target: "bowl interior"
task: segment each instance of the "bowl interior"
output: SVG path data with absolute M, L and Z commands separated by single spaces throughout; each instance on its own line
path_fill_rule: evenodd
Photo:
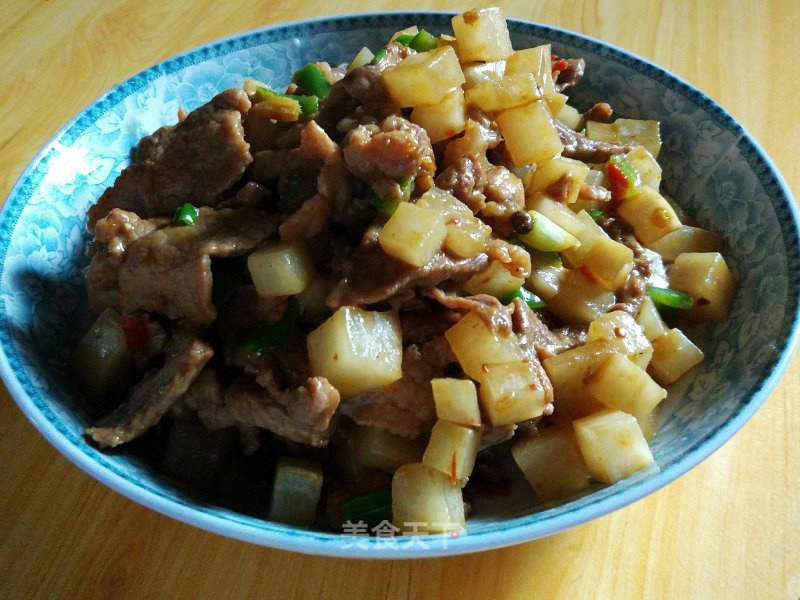
M 644 496 L 691 468 L 726 441 L 760 406 L 786 366 L 796 342 L 799 259 L 796 209 L 789 191 L 766 156 L 734 120 L 704 95 L 653 65 L 602 43 L 571 33 L 529 23 L 509 21 L 515 48 L 551 43 L 556 55 L 586 58 L 586 78 L 572 91 L 572 101 L 580 111 L 599 101 L 609 101 L 618 116 L 656 119 L 662 122 L 663 188 L 702 225 L 724 235 L 726 256 L 741 284 L 731 320 L 694 331 L 708 359 L 677 386 L 664 413 L 664 423 L 652 445 L 658 467 L 563 504 L 532 508 L 519 495 L 485 508 L 470 522 L 467 536 L 406 542 L 346 537 L 291 529 L 202 502 L 189 491 L 162 478 L 136 458 L 125 453 L 103 454 L 85 443 L 81 433 L 90 420 L 66 371 L 69 352 L 89 323 L 83 280 L 86 210 L 127 164 L 130 151 L 140 137 L 176 120 L 178 108 L 194 109 L 224 88 L 240 84 L 248 75 L 281 88 L 298 66 L 312 60 L 349 61 L 362 46 L 378 48 L 396 31 L 414 23 L 435 33 L 450 31 L 449 13 L 398 14 L 388 13 L 299 22 L 243 34 L 188 52 L 138 74 L 92 104 L 57 134 L 25 171 L 6 202 L 0 221 L 0 297 L 3 303 L 0 368 L 11 393 L 34 424 L 64 454 L 99 480 L 145 505 L 200 527 L 261 544 L 321 554 L 377 557 L 430 555 L 478 550 L 539 537 L 594 518 Z

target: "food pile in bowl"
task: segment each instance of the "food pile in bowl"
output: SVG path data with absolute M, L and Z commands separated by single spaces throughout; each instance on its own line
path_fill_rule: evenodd
M 358 524 L 412 534 L 460 531 L 483 496 L 502 496 L 511 469 L 525 477 L 530 505 L 558 503 L 631 476 L 655 464 L 648 441 L 658 434 L 659 408 L 672 386 L 703 361 L 703 352 L 687 333 L 686 325 L 727 320 L 738 289 L 718 234 L 696 225 L 661 188 L 659 121 L 618 116 L 603 97 L 582 113 L 570 101 L 570 91 L 581 82 L 586 63 L 579 57 L 555 56 L 549 44 L 514 49 L 500 9 L 471 10 L 452 19 L 452 35 L 434 35 L 415 26 L 398 32 L 381 48 L 365 48 L 348 64 L 306 63 L 281 90 L 251 78 L 139 141 L 134 160 L 87 211 L 92 242 L 85 284 L 95 321 L 75 350 L 71 363 L 96 420 L 85 432 L 87 442 L 105 450 L 129 444 L 167 474 L 203 490 L 225 504 L 276 522 L 341 532 Z

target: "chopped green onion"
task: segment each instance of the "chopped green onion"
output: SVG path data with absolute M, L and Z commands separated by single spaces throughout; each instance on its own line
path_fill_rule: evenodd
M 437 42 L 435 37 L 427 31 L 422 28 L 408 43 L 407 45 L 418 52 L 426 52 L 435 49 L 437 46 Z
M 400 203 L 409 201 L 415 186 L 414 178 L 408 178 L 398 182 L 400 189 L 400 195 L 396 197 L 389 195 L 384 197 L 380 197 L 370 188 L 367 193 L 368 199 L 375 209 L 381 214 L 385 216 L 392 216 Z
M 173 217 L 173 223 L 177 225 L 194 226 L 196 220 L 199 215 L 199 209 L 190 203 L 185 203 L 176 210 Z
M 330 91 L 331 85 L 317 66 L 313 63 L 309 63 L 295 72 L 292 77 L 292 82 L 307 94 L 323 98 L 327 96 Z
M 532 309 L 537 309 L 542 308 L 546 305 L 545 301 L 529 290 L 523 287 L 520 287 L 512 293 L 500 299 L 501 303 L 505 305 L 509 304 L 516 298 L 520 298 Z
M 391 485 L 383 485 L 373 489 L 353 496 L 341 501 L 340 506 L 340 513 L 343 524 L 348 522 L 353 523 L 363 522 L 369 525 L 378 524 L 385 520 L 391 520 L 392 512 Z
M 398 36 L 392 41 L 400 44 L 408 46 L 410 42 L 414 39 L 415 35 L 413 34 L 402 34 Z
M 677 290 L 669 288 L 650 286 L 647 290 L 647 294 L 659 308 L 688 309 L 692 308 L 694 304 L 693 298 L 687 293 Z
M 408 178 L 402 180 L 398 182 L 400 186 L 401 192 L 401 201 L 409 201 L 412 194 L 415 188 L 415 182 L 414 178 Z

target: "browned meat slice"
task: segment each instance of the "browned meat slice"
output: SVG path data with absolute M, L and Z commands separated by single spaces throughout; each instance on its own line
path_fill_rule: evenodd
M 119 262 L 106 252 L 101 252 L 93 256 L 89 268 L 86 272 L 86 284 L 89 306 L 90 310 L 95 314 L 100 314 L 106 307 L 120 307 L 121 301 L 118 283 L 119 273 Z
M 210 367 L 206 367 L 196 378 L 181 399 L 182 404 L 195 412 L 203 425 L 209 429 L 220 429 L 236 425 L 236 419 L 231 413 L 224 401 L 224 389 L 217 371 Z
M 596 103 L 588 110 L 582 114 L 577 126 L 573 129 L 580 131 L 586 126 L 587 121 L 603 122 L 604 123 L 610 121 L 613 114 L 613 108 L 607 103 Z
M 218 208 L 239 208 L 246 207 L 259 209 L 263 209 L 266 205 L 266 203 L 271 194 L 270 190 L 264 186 L 253 181 L 250 181 L 245 184 L 232 196 L 225 199 L 218 204 Z
M 196 414 L 201 424 L 208 429 L 215 430 L 236 427 L 239 433 L 239 440 L 242 451 L 245 456 L 250 456 L 257 452 L 261 445 L 261 430 L 253 425 L 239 422 L 225 402 L 225 389 L 216 370 L 207 366 L 198 376 L 181 399 L 180 403 L 180 409 L 184 410 L 188 408 Z M 174 414 L 178 405 L 173 410 Z
M 236 381 L 226 390 L 225 401 L 228 409 L 237 421 L 266 429 L 280 436 L 293 441 L 319 447 L 325 446 L 333 429 L 330 424 L 340 401 L 340 393 L 323 377 L 312 377 L 299 387 L 275 393 L 271 390 L 260 386 L 252 380 L 242 379 Z
M 285 241 L 313 238 L 323 230 L 335 209 L 339 212 L 351 203 L 352 195 L 351 175 L 345 168 L 341 149 L 316 122 L 311 121 L 300 130 L 297 147 L 265 150 L 255 153 L 253 168 L 253 177 L 263 183 L 276 181 L 279 197 L 277 207 L 288 215 L 280 225 L 280 238 Z
M 342 413 L 350 417 L 358 424 L 376 427 L 407 437 L 416 438 L 431 427 L 436 418 L 435 409 L 430 383 L 431 378 L 442 376 L 447 365 L 456 361 L 444 337 L 438 337 L 422 346 L 412 345 L 405 349 L 403 357 L 403 377 L 387 386 L 355 395 L 346 399 L 341 406 Z
M 207 326 L 217 315 L 211 299 L 212 286 L 211 257 L 226 257 L 248 254 L 274 231 L 274 224 L 263 212 L 253 209 L 224 209 L 216 210 L 204 207 L 200 211 L 194 227 L 176 226 L 156 229 L 143 236 L 130 241 L 119 265 L 111 265 L 105 252 L 93 257 L 87 274 L 88 290 L 92 307 L 96 310 L 111 306 L 127 313 L 139 310 L 164 314 L 175 319 L 184 317 L 194 324 Z
M 392 43 L 386 47 L 386 53 L 373 64 L 369 64 L 356 68 L 332 86 L 330 94 L 324 99 L 317 120 L 332 136 L 337 130 L 344 134 L 352 127 L 345 123 L 357 124 L 356 120 L 346 119 L 359 109 L 362 113 L 382 119 L 391 114 L 400 113 L 400 106 L 393 102 L 382 80 L 381 73 L 387 68 L 398 63 L 415 51 L 404 44 Z
M 564 147 L 563 156 L 590 163 L 602 163 L 607 161 L 612 155 L 627 152 L 633 149 L 635 145 L 627 144 L 615 144 L 603 141 L 593 140 L 573 130 L 558 120 L 553 120 Z
M 485 324 L 503 335 L 507 335 L 512 329 L 509 312 L 496 297 L 486 294 L 482 294 L 470 296 L 457 296 L 449 295 L 438 288 L 434 288 L 430 293 L 431 297 L 444 306 L 463 313 L 472 312 L 481 317 Z
M 472 153 L 454 159 L 436 178 L 436 186 L 449 191 L 473 210 L 475 214 L 488 222 L 501 236 L 510 234 L 513 230 L 511 223 L 511 215 L 525 208 L 525 193 L 522 181 L 505 167 L 491 164 L 483 154 Z
M 303 202 L 297 210 L 286 218 L 279 226 L 279 233 L 282 241 L 293 241 L 301 239 L 309 239 L 319 234 L 325 227 L 333 211 L 333 202 L 323 194 L 316 194 Z
M 436 177 L 436 187 L 449 191 L 473 210 L 477 215 L 486 205 L 486 197 L 483 191 L 486 181 L 486 170 L 488 163 L 485 158 L 473 153 L 454 159 L 449 166 Z
M 343 153 L 346 166 L 353 174 L 368 183 L 379 197 L 399 198 L 401 194 L 399 181 L 414 178 L 417 190 L 424 191 L 432 186 L 436 165 L 430 139 L 425 129 L 400 116 L 393 115 L 383 120 L 380 125 L 361 125 L 349 132 L 343 143 Z
M 634 267 L 624 286 L 617 294 L 617 303 L 608 310 L 624 310 L 632 315 L 636 316 L 645 297 L 649 286 L 656 286 L 667 287 L 667 273 L 663 260 L 659 254 L 642 246 L 632 233 L 623 229 L 615 222 L 609 228 L 609 234 L 616 240 L 632 249 L 634 256 Z
M 544 191 L 551 198 L 560 202 L 565 202 L 574 189 L 575 181 L 573 177 L 570 173 L 566 173 L 561 177 L 547 187 Z
M 521 300 L 515 298 L 513 306 L 512 320 L 513 324 L 513 330 L 517 335 L 526 354 L 543 360 L 564 350 L 561 346 L 560 341 L 540 319 L 536 313 L 532 310 Z
M 555 345 L 557 341 L 550 333 L 547 328 L 525 302 L 518 298 L 513 301 L 513 310 L 512 315 L 513 329 L 520 341 L 520 346 L 535 375 L 539 388 L 545 392 L 545 402 L 551 407 L 548 413 L 552 412 L 553 392 L 552 385 L 541 361 L 545 358 L 554 354 Z
M 555 90 L 560 93 L 568 88 L 577 84 L 583 77 L 585 70 L 585 61 L 582 57 L 577 59 L 560 59 L 554 63 L 554 68 L 561 67 L 558 71 L 553 73 L 555 80 Z
M 99 220 L 95 227 L 95 240 L 106 245 L 106 249 L 112 257 L 119 259 L 123 256 L 129 244 L 136 240 L 153 231 L 169 224 L 169 219 L 144 219 L 134 213 L 115 208 L 104 218 Z
M 578 196 L 581 200 L 609 202 L 612 200 L 612 194 L 608 189 L 600 185 L 591 185 L 584 183 L 581 186 Z
M 333 157 L 339 149 L 336 143 L 332 141 L 325 131 L 315 122 L 311 120 L 302 130 L 300 136 L 299 154 L 301 158 L 308 160 L 326 161 Z
M 344 166 L 341 148 L 331 140 L 322 128 L 313 121 L 302 130 L 300 145 L 296 152 L 301 163 L 321 163 L 316 180 L 317 193 L 304 201 L 301 206 L 282 222 L 279 229 L 281 239 L 285 241 L 300 239 L 309 239 L 319 234 L 325 227 L 336 205 L 342 205 L 350 201 L 352 194 L 352 188 L 349 175 Z
M 530 276 L 532 268 L 530 254 L 520 246 L 501 239 L 490 239 L 486 246 L 486 251 L 492 261 L 500 262 L 513 276 L 525 279 Z
M 168 344 L 164 363 L 161 368 L 146 373 L 142 380 L 132 388 L 126 401 L 96 425 L 87 429 L 86 434 L 103 447 L 115 447 L 136 438 L 155 425 L 177 400 L 186 392 L 190 385 L 213 355 L 213 349 L 188 329 L 180 329 Z
M 402 300 L 413 293 L 416 288 L 428 288 L 436 286 L 445 281 L 463 281 L 486 268 L 489 260 L 488 255 L 483 253 L 469 259 L 455 259 L 443 252 L 438 252 L 424 267 L 416 268 L 386 254 L 378 242 L 379 227 L 371 226 L 365 233 L 360 245 L 344 263 L 338 280 L 329 293 L 327 303 L 333 309 L 346 305 L 356 305 L 363 306 L 389 300 Z
M 445 148 L 442 164 L 445 167 L 449 166 L 460 158 L 471 154 L 486 155 L 487 151 L 498 146 L 502 140 L 497 123 L 487 114 L 475 108 L 469 110 L 464 133 L 448 142 Z
M 342 80 L 341 84 L 352 98 L 354 98 L 363 109 L 365 113 L 380 117 L 385 115 L 399 113 L 399 107 L 391 99 L 383 83 L 381 73 L 386 69 L 397 64 L 415 51 L 406 45 L 397 43 L 391 43 L 385 47 L 386 52 L 373 64 L 365 65 L 353 71 Z
M 445 331 L 457 322 L 460 317 L 459 312 L 431 302 L 431 306 L 420 306 L 399 312 L 404 345 L 423 344 L 437 337 L 444 335 Z
M 171 215 L 182 203 L 190 202 L 198 206 L 212 204 L 219 196 L 242 176 L 246 167 L 252 160 L 242 125 L 242 116 L 250 109 L 250 101 L 242 89 L 230 89 L 219 94 L 207 104 L 191 112 L 178 125 L 163 128 L 141 142 L 138 153 L 140 162 L 124 169 L 113 185 L 105 191 L 96 204 L 89 209 L 88 229 L 93 232 L 96 222 L 116 207 L 131 211 L 145 218 L 162 215 Z
M 95 228 L 95 241 L 92 248 L 94 252 L 91 263 L 91 268 L 86 271 L 86 283 L 91 311 L 97 314 L 107 306 L 120 306 L 118 279 L 119 268 L 128 247 L 132 242 L 167 224 L 168 220 L 154 219 L 146 220 L 133 213 L 116 208 L 112 210 L 106 217 L 98 221 Z

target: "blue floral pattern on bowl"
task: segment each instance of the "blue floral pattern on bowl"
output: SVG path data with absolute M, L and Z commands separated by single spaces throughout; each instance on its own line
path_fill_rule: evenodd
M 730 322 L 702 327 L 697 333 L 708 360 L 675 388 L 662 428 L 652 445 L 658 466 L 621 482 L 561 504 L 533 507 L 519 498 L 510 499 L 500 508 L 472 519 L 466 536 L 433 540 L 365 539 L 295 529 L 195 501 L 192 494 L 159 476 L 135 458 L 122 454 L 103 454 L 84 442 L 82 431 L 89 421 L 68 374 L 69 352 L 89 323 L 83 280 L 86 210 L 128 163 L 131 149 L 140 137 L 176 120 L 178 110 L 198 107 L 224 88 L 238 85 L 251 76 L 277 87 L 285 85 L 294 69 L 308 61 L 347 62 L 364 46 L 376 49 L 396 31 L 414 23 L 435 33 L 450 31 L 450 13 L 381 13 L 304 21 L 249 32 L 198 48 L 143 71 L 104 95 L 63 128 L 32 162 L 12 191 L 0 216 L 0 301 L 2 305 L 0 370 L 12 395 L 37 428 L 68 458 L 113 489 L 168 515 L 215 532 L 260 544 L 318 554 L 375 557 L 426 556 L 479 550 L 532 539 L 570 527 L 615 510 L 663 486 L 702 460 L 734 434 L 764 401 L 785 368 L 797 343 L 800 260 L 797 211 L 790 192 L 771 162 L 750 136 L 726 113 L 703 94 L 654 65 L 598 41 L 569 32 L 520 21 L 509 21 L 512 39 L 517 49 L 549 42 L 557 55 L 585 57 L 587 76 L 573 93 L 573 103 L 581 110 L 598 101 L 609 101 L 620 116 L 656 119 L 662 121 L 664 189 L 701 224 L 724 235 L 727 257 L 741 285 Z

